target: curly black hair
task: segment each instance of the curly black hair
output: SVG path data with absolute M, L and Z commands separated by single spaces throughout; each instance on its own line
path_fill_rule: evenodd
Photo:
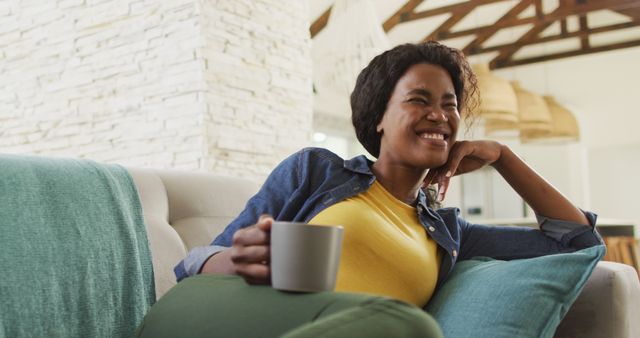
M 412 65 L 422 63 L 437 65 L 445 69 L 452 79 L 459 109 L 469 127 L 473 118 L 471 112 L 477 107 L 479 100 L 476 78 L 469 64 L 461 51 L 457 49 L 448 47 L 435 41 L 413 44 L 403 44 L 395 47 L 373 58 L 371 62 L 361 71 L 357 79 L 355 87 L 350 97 L 352 113 L 352 120 L 358 140 L 371 155 L 377 158 L 379 156 L 381 136 L 376 130 L 376 126 L 380 123 L 387 106 L 389 100 L 397 82 Z

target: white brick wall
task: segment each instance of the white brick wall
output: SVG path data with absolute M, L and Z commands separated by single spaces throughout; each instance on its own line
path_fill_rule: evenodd
M 309 142 L 312 117 L 311 92 L 311 61 L 307 21 L 302 19 L 307 11 L 307 2 L 296 0 L 283 1 L 273 0 L 257 1 L 207 1 L 203 3 L 202 14 L 203 35 L 206 47 L 203 51 L 205 62 L 204 78 L 207 84 L 207 109 L 204 120 L 207 137 L 207 148 L 210 155 L 205 168 L 220 172 L 246 171 L 254 176 L 267 172 L 274 166 L 273 158 L 280 160 Z
M 20 1 L 0 2 L 0 152 L 79 157 L 134 166 L 173 167 L 188 169 L 204 169 L 236 176 L 249 176 L 260 180 L 286 155 L 309 143 L 312 116 L 311 67 L 306 1 L 292 0 L 60 0 L 56 1 Z

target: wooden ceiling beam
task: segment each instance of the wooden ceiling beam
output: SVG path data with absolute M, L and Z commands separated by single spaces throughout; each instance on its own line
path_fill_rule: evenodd
M 385 32 L 389 31 L 398 24 L 407 21 L 408 16 L 412 13 L 417 6 L 421 4 L 425 0 L 410 0 L 406 3 L 391 16 L 383 23 L 383 28 Z
M 509 0 L 471 0 L 464 2 L 418 12 L 414 10 L 425 0 L 409 0 L 383 23 L 383 29 L 387 32 L 397 25 L 406 22 L 422 19 L 447 13 L 451 15 L 446 21 L 423 40 L 434 39 L 442 40 L 471 35 L 476 35 L 475 39 L 462 49 L 468 55 L 499 51 L 498 56 L 491 61 L 490 68 L 501 68 L 605 51 L 622 48 L 640 46 L 640 40 L 631 41 L 595 47 L 590 45 L 589 35 L 599 33 L 640 26 L 640 1 L 636 0 L 559 0 L 560 6 L 550 13 L 545 14 L 542 7 L 542 0 L 521 0 L 496 22 L 490 25 L 452 32 L 450 30 L 476 7 Z M 513 59 L 513 55 L 524 46 L 576 37 L 580 38 L 581 48 L 577 50 L 523 59 Z M 630 22 L 589 29 L 586 13 L 604 9 L 615 11 L 631 18 Z M 483 48 L 481 45 L 502 29 L 518 26 L 532 23 L 535 26 L 513 43 Z M 327 25 L 333 7 L 329 7 L 313 23 L 310 27 L 311 38 L 315 36 Z M 561 33 L 556 35 L 544 37 L 539 37 L 540 33 L 556 21 L 560 21 Z M 568 32 L 566 18 L 576 14 L 579 18 L 579 32 Z M 527 18 L 517 18 L 519 14 L 532 4 L 535 8 L 535 15 Z
M 513 60 L 508 60 L 502 63 L 495 65 L 493 69 L 509 67 L 542 62 L 564 58 L 577 56 L 595 53 L 640 46 L 640 40 L 634 40 L 625 42 L 595 47 L 591 47 L 584 49 L 552 54 L 536 57 Z
M 329 17 L 332 9 L 332 5 L 319 17 L 311 24 L 310 29 L 310 33 L 312 39 L 315 35 L 316 35 L 325 27 L 328 22 Z
M 477 35 L 475 39 L 468 44 L 462 49 L 463 53 L 469 54 L 473 48 L 478 48 L 499 30 L 499 28 L 495 28 L 493 29 L 487 29 L 481 32 Z M 522 0 L 512 8 L 494 23 L 494 27 L 496 27 L 502 22 L 510 20 L 518 15 L 532 4 L 534 0 Z M 535 0 L 536 4 L 540 4 L 540 0 Z
M 577 5 L 557 13 L 550 17 L 549 14 L 543 14 L 541 18 L 539 13 L 542 13 L 542 5 L 540 0 L 535 0 L 534 3 L 536 7 L 536 15 L 528 18 L 519 18 L 515 17 L 500 23 L 499 28 L 492 25 L 484 26 L 456 32 L 449 32 L 439 33 L 441 39 L 445 39 L 477 34 L 482 33 L 482 31 L 495 31 L 495 27 L 499 29 L 527 24 L 544 23 L 548 21 L 554 21 L 574 14 L 578 15 L 597 10 L 604 9 L 609 9 L 614 10 L 629 16 L 636 15 L 640 15 L 640 5 L 637 0 L 599 0 Z M 386 33 L 398 24 L 444 14 L 457 12 L 463 9 L 469 11 L 475 7 L 509 0 L 470 0 L 467 2 L 454 4 L 418 12 L 414 12 L 415 8 L 425 0 L 409 0 L 383 23 L 383 28 Z M 332 8 L 328 7 L 310 26 L 310 32 L 312 38 L 320 32 L 327 24 Z
M 579 31 L 582 32 L 587 32 L 589 28 L 588 27 L 587 16 L 582 14 L 579 18 Z M 588 34 L 584 34 L 580 36 L 581 46 L 584 50 L 589 48 L 589 38 Z
M 632 8 L 620 10 L 616 10 L 616 12 L 617 12 L 624 15 L 629 17 L 635 20 L 640 20 L 640 7 L 635 7 L 637 8 Z
M 464 3 L 447 6 L 450 10 L 451 16 L 437 28 L 427 35 L 422 41 L 437 40 L 443 40 L 450 30 L 461 20 L 479 6 L 485 5 L 497 1 L 473 0 Z M 416 15 L 427 15 L 426 13 L 433 15 L 436 13 L 443 14 L 438 11 L 445 6 L 434 10 L 420 12 L 424 14 L 417 13 Z M 522 0 L 522 2 L 529 3 L 534 0 Z
M 544 14 L 542 0 L 535 0 L 534 4 L 535 10 L 535 16 L 539 18 L 543 17 Z
M 413 12 L 409 13 L 405 21 L 405 22 L 410 21 L 418 20 L 430 17 L 453 12 L 457 11 L 461 7 L 467 8 L 470 7 L 475 7 L 493 3 L 497 2 L 508 1 L 510 0 L 469 0 L 469 1 L 436 8 L 423 11 L 419 12 Z
M 495 64 L 502 63 L 506 60 L 510 59 L 514 54 L 524 46 L 531 43 L 531 41 L 535 41 L 538 37 L 538 35 L 550 26 L 554 22 L 547 22 L 549 23 L 540 24 L 533 27 L 523 35 L 515 42 L 500 50 L 498 55 L 491 61 L 489 63 L 490 67 L 495 67 Z
M 383 28 L 385 32 L 389 31 L 398 24 L 406 21 L 409 16 L 417 6 L 421 4 L 425 0 L 409 0 L 383 23 Z M 316 35 L 328 24 L 328 20 L 332 9 L 332 5 L 311 24 L 310 29 L 311 39 Z
M 616 24 L 589 29 L 586 31 L 579 31 L 563 33 L 558 34 L 535 39 L 529 42 L 527 45 L 532 45 L 541 43 L 561 40 L 566 39 L 586 36 L 591 34 L 602 33 L 612 31 L 640 26 L 640 20 L 629 22 Z M 511 43 L 476 49 L 466 55 L 473 55 L 499 51 L 504 48 L 511 45 Z
M 606 9 L 615 10 L 623 10 L 640 8 L 640 2 L 637 0 L 600 0 L 567 7 L 559 7 L 554 11 L 545 15 L 541 18 L 534 17 L 522 18 L 514 18 L 501 23 L 500 24 L 483 26 L 470 29 L 447 33 L 444 38 L 448 39 L 471 35 L 479 34 L 487 30 L 501 29 L 528 24 L 540 25 L 560 20 L 572 15 L 579 15 L 598 10 Z
M 561 34 L 565 34 L 564 35 L 568 34 L 567 22 L 566 18 L 564 18 L 560 20 L 560 24 Z
M 451 12 L 451 16 L 422 40 L 423 41 L 437 40 L 440 39 L 440 34 L 447 32 L 454 26 L 459 22 L 477 6 L 472 0 L 457 7 Z
M 600 0 L 596 2 L 591 2 L 587 3 L 586 0 L 561 0 L 560 5 L 552 12 L 545 16 L 545 22 L 537 24 L 522 36 L 513 44 L 500 50 L 498 55 L 489 63 L 491 67 L 497 67 L 509 61 L 517 51 L 526 45 L 537 39 L 539 34 L 549 27 L 554 21 L 551 20 L 547 21 L 550 17 L 559 20 L 566 17 L 567 15 L 580 14 L 586 15 L 588 9 L 590 11 L 597 10 L 592 7 L 606 5 L 610 10 L 612 6 L 638 6 L 637 0 Z M 589 50 L 587 40 L 587 47 L 583 46 L 582 50 Z

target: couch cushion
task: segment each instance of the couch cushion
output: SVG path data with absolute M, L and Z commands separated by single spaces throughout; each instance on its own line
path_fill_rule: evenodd
M 426 308 L 442 327 L 445 337 L 462 338 L 466 337 L 481 338 L 517 337 L 526 338 L 552 337 L 560 321 L 566 313 L 589 277 L 598 260 L 605 254 L 604 246 L 597 246 L 572 253 L 558 254 L 534 258 L 508 261 L 493 260 L 489 258 L 476 258 L 458 263 L 447 281 L 436 293 Z
M 171 170 L 173 171 L 157 171 L 157 175 L 161 178 L 166 189 L 169 203 L 169 222 L 180 235 L 188 250 L 198 246 L 209 245 L 213 240 L 232 220 L 236 218 L 243 209 L 246 203 L 258 190 L 258 184 L 246 179 L 220 176 L 202 172 L 186 172 Z
M 176 284 L 176 279 L 172 268 L 186 256 L 187 251 L 197 246 L 209 245 L 212 241 L 240 212 L 248 200 L 258 190 L 258 185 L 246 179 L 225 177 L 203 172 L 192 172 L 173 170 L 159 170 L 128 168 L 136 184 L 141 200 L 150 241 L 156 282 L 156 295 L 158 299 Z

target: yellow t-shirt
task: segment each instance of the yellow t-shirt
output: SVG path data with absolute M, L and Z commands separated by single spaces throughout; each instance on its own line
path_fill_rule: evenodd
M 321 212 L 310 220 L 309 224 L 326 225 L 344 225 L 344 238 L 336 288 L 337 291 L 361 292 L 387 296 L 402 300 L 423 307 L 433 294 L 437 280 L 441 257 L 436 242 L 428 236 L 426 231 L 419 221 L 416 209 L 398 200 L 376 181 L 369 190 L 331 206 Z

